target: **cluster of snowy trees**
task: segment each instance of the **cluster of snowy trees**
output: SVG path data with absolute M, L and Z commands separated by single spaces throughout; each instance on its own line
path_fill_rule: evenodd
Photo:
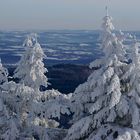
M 108 14 L 103 18 L 103 22 L 102 26 L 103 32 L 101 36 L 101 42 L 100 47 L 104 53 L 103 57 L 94 61 L 90 65 L 90 69 L 97 67 L 98 69 L 93 72 L 88 78 L 87 82 L 84 83 L 78 86 L 75 91 L 71 98 L 72 105 L 71 109 L 74 114 L 72 122 L 73 124 L 69 130 L 65 139 L 63 140 L 140 140 L 140 63 L 139 44 L 135 37 L 129 34 L 125 34 L 121 31 L 117 32 L 114 31 L 114 27 L 112 23 L 112 18 Z M 131 42 L 130 45 L 126 45 L 125 40 Z
M 39 43 L 35 34 L 29 35 L 24 43 L 25 51 L 14 73 L 13 77 L 17 79 L 16 81 L 9 80 L 7 68 L 6 70 L 0 62 L 0 139 L 5 140 L 34 140 L 32 139 L 41 140 L 81 140 L 140 140 L 140 63 L 139 44 L 135 37 L 134 37 L 129 34 L 124 34 L 122 31 L 114 32 L 114 27 L 112 23 L 112 17 L 109 16 L 107 11 L 107 15 L 103 19 L 101 41 L 100 46 L 104 54 L 101 58 L 94 61 L 90 64 L 90 68 L 97 68 L 88 78 L 86 82 L 77 87 L 74 93 L 68 95 L 62 94 L 55 89 L 42 91 L 40 89 L 41 86 L 47 87 L 48 83 L 48 80 L 45 74 L 47 70 L 44 66 L 43 59 L 46 57 Z M 60 117 L 63 114 L 73 115 L 70 121 L 71 127 L 67 130 L 60 128 L 58 130 Z M 130 41 L 130 45 L 125 44 L 126 39 Z
M 0 139 L 3 140 L 31 140 L 35 139 L 42 140 L 50 140 L 54 137 L 56 140 L 55 133 L 59 133 L 54 129 L 59 126 L 59 122 L 56 121 L 56 117 L 58 121 L 63 113 L 64 115 L 65 113 L 70 114 L 69 106 L 70 102 L 70 96 L 65 95 L 54 89 L 50 90 L 42 91 L 40 90 L 40 86 L 45 86 L 46 88 L 48 84 L 48 80 L 45 74 L 47 70 L 44 66 L 43 59 L 45 55 L 40 45 L 37 40 L 36 35 L 32 35 L 28 36 L 24 43 L 25 49 L 25 53 L 22 57 L 14 73 L 13 77 L 17 79 L 18 82 L 13 81 L 9 80 L 7 68 L 6 70 L 0 62 Z M 53 136 L 50 136 L 50 135 L 53 131 Z

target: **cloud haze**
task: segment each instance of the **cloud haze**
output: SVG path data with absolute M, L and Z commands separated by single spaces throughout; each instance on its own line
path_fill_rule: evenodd
M 104 7 L 108 4 L 109 6 L 109 11 L 110 15 L 114 17 L 114 23 L 117 28 L 120 28 L 126 30 L 140 30 L 140 11 L 139 7 L 140 5 L 140 1 L 138 0 L 109 0 L 95 0 L 0 0 L 0 29 L 98 29 L 100 28 L 101 20 L 105 13 Z

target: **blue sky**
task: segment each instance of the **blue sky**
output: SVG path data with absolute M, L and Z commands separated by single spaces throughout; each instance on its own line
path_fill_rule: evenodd
M 109 12 L 112 17 L 113 17 L 115 26 L 117 29 L 128 30 L 140 30 L 140 0 L 0 0 L 0 29 L 20 29 L 18 30 L 27 29 L 82 29 L 99 29 L 102 21 L 101 20 L 105 13 L 105 6 L 108 5 L 109 7 Z

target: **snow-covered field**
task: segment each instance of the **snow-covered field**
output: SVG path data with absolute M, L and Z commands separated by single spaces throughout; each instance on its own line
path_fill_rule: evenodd
M 47 61 L 45 61 L 45 63 L 50 64 L 66 63 L 79 64 L 89 64 L 93 59 L 101 57 L 101 53 L 98 46 L 98 42 L 99 32 L 97 31 L 73 31 L 67 30 L 69 31 L 43 31 L 37 32 L 38 34 L 38 39 L 46 55 L 48 56 Z M 13 31 L 8 32 L 4 31 L 0 31 L 0 55 L 3 63 L 6 64 L 14 64 L 18 61 L 20 56 L 24 53 L 24 48 L 22 44 L 25 38 L 29 33 L 30 32 L 20 31 L 21 32 Z
M 88 64 L 95 59 L 100 57 L 102 54 L 101 52 L 98 44 L 99 44 L 98 40 L 100 33 L 99 31 L 89 31 L 83 30 L 79 31 L 73 30 L 62 30 L 58 31 L 36 31 L 38 34 L 38 39 L 45 53 L 48 57 L 46 61 L 45 59 L 45 64 L 49 65 L 61 63 L 83 64 Z M 24 52 L 24 48 L 22 44 L 26 36 L 27 35 L 31 32 L 34 32 L 32 31 L 29 32 L 25 31 L 1 31 L 0 34 L 0 56 L 4 64 L 15 64 L 20 58 L 20 57 Z M 139 40 L 140 38 L 140 32 L 131 32 L 131 34 L 136 35 Z

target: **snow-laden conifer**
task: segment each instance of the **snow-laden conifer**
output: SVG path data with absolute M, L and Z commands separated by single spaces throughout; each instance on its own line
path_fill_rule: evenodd
M 8 70 L 4 67 L 3 66 L 1 62 L 1 58 L 0 60 L 0 84 L 4 84 L 3 83 L 8 81 Z
M 34 89 L 39 91 L 40 86 L 45 86 L 46 88 L 48 84 L 47 80 L 48 82 L 47 76 L 46 78 L 45 74 L 47 71 L 47 70 L 44 66 L 43 59 L 46 57 L 40 45 L 37 40 L 36 36 L 31 35 L 25 40 L 24 44 L 25 48 L 25 52 L 20 61 L 19 62 L 18 66 L 15 71 L 14 77 L 19 79 L 20 83 L 24 83 L 27 86 L 34 88 Z
M 19 137 L 17 138 L 24 138 L 26 137 L 31 138 L 35 136 L 33 135 L 37 135 L 40 139 L 45 140 L 45 137 L 48 137 L 48 133 L 47 129 L 51 129 L 52 131 L 59 126 L 59 122 L 55 121 L 55 119 L 59 120 L 61 116 L 61 114 L 70 114 L 69 105 L 70 96 L 64 95 L 59 92 L 56 90 L 47 90 L 43 92 L 37 92 L 32 88 L 19 83 L 18 84 L 12 81 L 9 82 L 2 85 L 1 86 L 2 92 L 1 97 L 5 104 L 11 117 L 15 116 L 15 120 L 17 127 L 18 125 L 19 133 Z M 42 132 L 44 133 L 40 133 L 40 131 Z M 44 139 L 41 138 L 44 137 Z M 8 132 L 9 134 L 9 129 Z
M 1 98 L 0 99 L 0 139 L 9 140 L 14 140 L 18 138 L 19 136 L 19 132 L 13 117 L 11 116 L 10 116 L 9 112 L 3 102 Z
M 103 19 L 103 25 L 102 23 L 103 30 L 103 34 L 101 38 L 101 47 L 105 55 L 100 59 L 95 61 L 90 64 L 90 68 L 97 66 L 100 68 L 96 70 L 88 77 L 88 81 L 77 87 L 74 94 L 72 98 L 72 104 L 73 104 L 72 108 L 74 115 L 73 122 L 75 122 L 71 128 L 69 129 L 67 137 L 64 139 L 68 140 L 87 139 L 92 140 L 90 139 L 103 140 L 101 139 L 108 140 L 112 140 L 118 137 L 119 133 L 121 129 L 120 127 L 124 127 L 130 120 L 124 116 L 127 115 L 129 106 L 127 103 L 126 97 L 123 95 L 125 91 L 122 90 L 122 76 L 125 74 L 127 65 L 126 60 L 125 54 L 126 54 L 123 43 L 125 37 L 123 33 L 116 35 L 113 31 L 114 27 L 112 23 L 112 18 L 107 14 Z M 120 119 L 121 110 L 124 118 Z M 112 128 L 111 130 L 105 130 L 106 127 Z M 113 130 L 113 126 L 115 127 L 117 128 Z M 112 139 L 108 137 L 112 135 Z M 123 103 L 124 107 L 121 106 Z M 105 132 L 107 131 L 107 135 Z M 117 133 L 116 135 L 113 133 Z

